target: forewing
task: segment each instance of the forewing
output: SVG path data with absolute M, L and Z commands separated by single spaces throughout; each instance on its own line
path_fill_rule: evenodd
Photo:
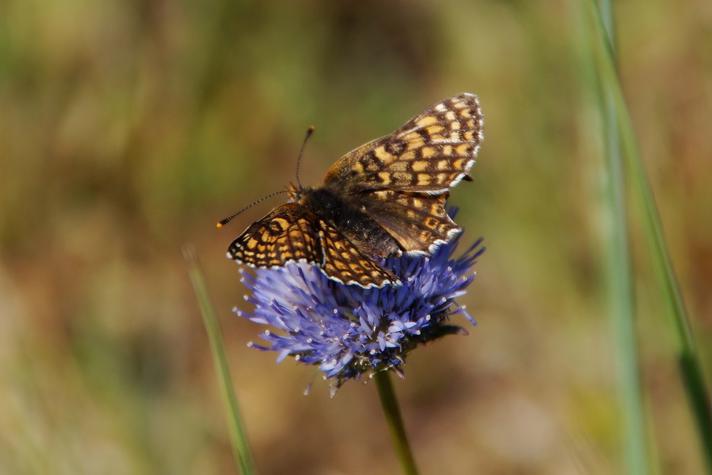
M 288 203 L 276 208 L 266 216 L 250 226 L 230 244 L 227 255 L 230 258 L 253 267 L 268 267 L 281 266 L 290 261 L 304 261 L 314 263 L 321 263 L 323 255 L 318 231 L 315 226 L 317 218 L 309 211 L 299 204 L 293 203 Z
M 395 284 L 399 283 L 398 279 L 391 273 L 383 268 L 371 259 L 362 253 L 339 231 L 324 220 L 319 220 L 319 234 L 322 244 L 324 259 L 321 267 L 325 274 L 330 278 L 348 285 L 355 284 L 365 288 L 374 287 L 381 287 L 387 284 Z
M 463 93 L 434 105 L 421 114 L 413 118 L 393 133 L 363 145 L 345 155 L 330 167 L 325 178 L 325 185 L 341 190 L 345 193 L 357 193 L 366 190 L 388 189 L 435 194 L 444 193 L 468 175 L 473 165 L 483 138 L 483 118 L 477 97 L 469 93 Z
M 438 245 L 449 241 L 453 237 L 462 231 L 446 212 L 445 205 L 448 194 L 431 195 L 419 193 L 413 193 L 390 190 L 380 190 L 363 195 L 360 203 L 369 215 L 373 219 L 393 237 L 406 252 L 421 253 L 432 253 Z

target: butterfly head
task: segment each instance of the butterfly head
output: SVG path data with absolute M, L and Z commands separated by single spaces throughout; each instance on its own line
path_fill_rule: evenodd
M 303 203 L 305 199 L 308 194 L 313 191 L 311 187 L 305 187 L 299 184 L 290 183 L 287 188 L 288 200 L 289 202 L 298 203 Z
M 290 182 L 287 188 L 288 200 L 290 202 L 298 202 L 301 198 L 303 194 L 303 188 L 300 186 Z

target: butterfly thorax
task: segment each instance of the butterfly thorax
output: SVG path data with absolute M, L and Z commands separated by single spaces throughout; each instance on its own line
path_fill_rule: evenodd
M 358 201 L 352 200 L 348 202 L 341 198 L 337 190 L 332 190 L 327 187 L 321 188 L 303 188 L 297 192 L 297 202 L 310 210 L 320 218 L 326 221 L 337 229 L 354 244 L 358 246 L 365 253 L 371 257 L 384 258 L 399 253 L 401 250 L 395 239 L 389 234 L 373 219 L 360 208 Z

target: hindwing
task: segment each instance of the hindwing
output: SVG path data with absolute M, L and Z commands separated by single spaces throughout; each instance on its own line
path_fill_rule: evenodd
M 363 197 L 361 202 L 369 216 L 373 219 L 394 238 L 405 252 L 412 253 L 432 253 L 438 245 L 447 242 L 462 230 L 448 215 L 445 206 L 448 194 L 433 195 L 386 190 L 380 190 L 369 193 Z
M 381 287 L 387 284 L 399 284 L 398 279 L 390 272 L 384 269 L 372 259 L 363 253 L 347 238 L 337 229 L 325 221 L 320 219 L 318 224 L 320 236 L 324 251 L 324 259 L 322 265 L 322 269 L 328 277 L 346 284 L 355 284 L 365 287 Z
M 366 288 L 398 283 L 398 279 L 362 252 L 336 228 L 301 204 L 295 203 L 288 203 L 278 207 L 266 216 L 253 224 L 231 243 L 228 250 L 228 257 L 242 263 L 258 268 L 279 267 L 291 261 L 298 261 L 317 264 L 329 278 L 347 284 L 356 284 Z

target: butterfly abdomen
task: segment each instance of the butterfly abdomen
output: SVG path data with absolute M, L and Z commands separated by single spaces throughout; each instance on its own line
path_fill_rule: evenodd
M 325 188 L 318 188 L 304 191 L 301 202 L 316 215 L 328 222 L 366 254 L 372 257 L 384 258 L 397 253 L 401 250 L 394 238 L 389 234 L 374 220 L 358 208 L 358 203 L 348 203 L 335 192 Z

